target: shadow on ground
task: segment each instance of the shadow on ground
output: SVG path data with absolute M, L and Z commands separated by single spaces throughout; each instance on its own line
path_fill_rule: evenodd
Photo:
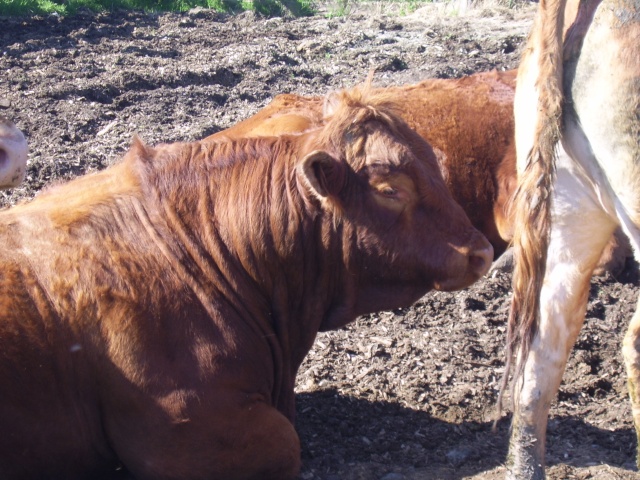
M 334 388 L 297 395 L 297 426 L 302 445 L 303 472 L 301 478 L 319 478 L 328 480 L 385 479 L 392 480 L 429 478 L 451 480 L 467 478 L 487 472 L 502 466 L 506 458 L 509 430 L 509 418 L 499 421 L 496 431 L 492 431 L 492 422 L 464 421 L 460 423 L 452 423 L 433 417 L 426 412 L 414 410 L 392 402 L 375 402 L 342 395 Z M 609 430 L 590 425 L 577 417 L 555 417 L 550 421 L 547 459 L 550 467 L 559 463 L 573 467 L 588 467 L 601 464 L 632 468 L 635 446 L 633 429 Z M 349 458 L 344 458 L 343 449 L 356 453 Z

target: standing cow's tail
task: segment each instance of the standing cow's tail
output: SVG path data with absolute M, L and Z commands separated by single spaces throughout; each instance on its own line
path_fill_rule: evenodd
M 533 143 L 528 152 L 518 151 L 518 187 L 513 199 L 514 227 L 513 245 L 514 249 L 513 296 L 507 331 L 506 366 L 497 406 L 499 415 L 502 410 L 502 398 L 508 384 L 512 365 L 516 361 L 512 382 L 512 398 L 515 406 L 517 400 L 516 389 L 520 382 L 533 340 L 538 332 L 540 313 L 540 294 L 545 273 L 551 223 L 551 192 L 554 183 L 555 171 L 556 147 L 560 137 L 563 98 L 562 87 L 562 26 L 565 0 L 541 0 L 537 16 L 522 60 L 518 77 L 518 89 L 521 82 L 521 76 L 536 75 L 535 83 L 527 78 L 526 85 L 535 87 L 535 91 L 524 94 L 538 94 L 536 109 L 529 112 L 516 114 L 516 120 L 526 118 L 528 123 L 524 125 L 516 123 L 516 129 L 533 129 Z

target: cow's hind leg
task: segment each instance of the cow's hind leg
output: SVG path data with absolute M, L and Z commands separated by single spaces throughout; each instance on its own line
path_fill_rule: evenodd
M 623 342 L 623 354 L 626 366 L 628 378 L 628 388 L 632 407 L 632 411 L 638 444 L 640 446 L 640 298 L 638 305 L 629 326 Z M 636 458 L 636 464 L 640 470 L 640 447 L 639 449 Z
M 590 278 L 602 252 L 617 224 L 602 210 L 598 203 L 588 192 L 586 182 L 581 182 L 567 167 L 568 158 L 564 155 L 565 167 L 559 168 L 554 201 L 553 222 L 545 277 L 541 293 L 540 324 L 524 366 L 523 376 L 516 384 L 514 401 L 515 405 L 508 461 L 508 479 L 544 479 L 544 460 L 547 419 L 550 407 L 560 385 L 568 357 L 583 324 L 590 284 Z
M 248 411 L 243 412 L 224 433 L 227 437 L 226 441 L 230 440 L 236 443 L 230 451 L 218 456 L 229 462 L 221 468 L 224 473 L 214 478 L 264 480 L 278 480 L 293 479 L 299 472 L 301 463 L 299 438 L 292 423 L 281 413 L 273 407 L 259 401 Z
M 607 159 L 599 163 L 611 188 L 615 193 L 616 210 L 619 219 L 635 250 L 636 259 L 640 260 L 640 64 L 640 3 L 636 0 L 621 0 L 613 2 L 604 1 L 598 9 L 593 22 L 586 35 L 580 56 L 567 64 L 568 80 L 572 81 L 569 99 L 580 119 L 580 125 L 589 140 L 589 146 L 599 159 Z M 640 308 L 639 303 L 624 339 L 623 351 L 628 377 L 628 383 L 637 435 L 640 446 Z M 636 459 L 640 469 L 640 453 Z M 599 181 L 603 188 L 606 182 Z

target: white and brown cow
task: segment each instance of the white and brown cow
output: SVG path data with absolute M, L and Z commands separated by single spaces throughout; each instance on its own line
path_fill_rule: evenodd
M 548 411 L 558 389 L 570 353 L 584 320 L 591 274 L 602 251 L 615 229 L 620 226 L 628 237 L 638 258 L 640 242 L 640 2 L 635 0 L 542 0 L 518 73 L 515 104 L 518 186 L 515 226 L 516 269 L 514 273 L 514 295 L 509 326 L 508 361 L 516 362 L 513 387 L 515 409 L 509 455 L 509 478 L 544 479 L 544 452 Z M 625 338 L 623 350 L 636 429 L 640 434 L 640 310 L 636 310 Z
M 27 155 L 28 151 L 27 143 L 23 134 L 12 122 L 0 116 L 0 189 L 12 188 L 21 183 L 24 179 L 26 172 Z

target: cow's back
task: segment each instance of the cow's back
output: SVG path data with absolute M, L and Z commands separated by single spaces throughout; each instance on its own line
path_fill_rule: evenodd
M 272 102 L 253 116 L 240 122 L 232 127 L 207 137 L 207 141 L 218 138 L 237 139 L 249 136 L 265 136 L 280 135 L 284 133 L 296 133 L 320 126 L 323 122 L 323 99 L 319 97 L 303 97 L 293 94 L 280 94 L 274 98 Z

